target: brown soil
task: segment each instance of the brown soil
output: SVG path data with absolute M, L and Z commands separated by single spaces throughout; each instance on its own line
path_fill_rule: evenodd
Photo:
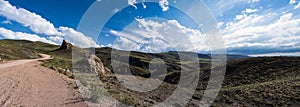
M 24 60 L 12 61 L 5 63 L 0 64 L 0 107 L 9 107 L 13 106 L 22 107 L 86 107 L 87 105 L 81 97 L 78 91 L 76 90 L 70 85 L 73 81 L 48 68 L 41 66 L 41 63 L 36 60 L 42 60 L 51 58 L 49 56 L 41 55 L 45 58 L 33 60 Z

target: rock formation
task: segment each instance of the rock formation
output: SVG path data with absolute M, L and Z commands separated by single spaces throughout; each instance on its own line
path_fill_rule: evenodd
M 100 58 L 95 55 L 91 55 L 88 60 L 88 62 L 90 66 L 90 70 L 97 73 L 99 75 L 105 74 L 106 73 L 105 70 L 104 66 Z
M 75 71 L 75 72 L 88 73 L 95 73 L 99 75 L 99 76 L 106 73 L 105 68 L 100 58 L 95 55 L 88 50 L 89 49 L 74 48 L 73 51 L 73 61 L 75 61 L 77 62 L 74 62 L 73 67 Z
M 60 46 L 59 50 L 65 49 L 69 50 L 72 49 L 73 45 L 70 43 L 69 43 L 65 40 L 63 40 L 61 47 Z
M 74 47 L 73 49 L 73 45 L 65 40 L 63 40 L 62 44 L 58 50 L 65 50 L 72 51 L 72 53 L 73 61 L 77 61 L 74 63 L 76 64 L 72 66 L 76 68 L 76 71 L 90 73 L 95 73 L 99 75 L 105 74 L 105 68 L 100 58 L 90 52 L 88 49 L 76 48 Z

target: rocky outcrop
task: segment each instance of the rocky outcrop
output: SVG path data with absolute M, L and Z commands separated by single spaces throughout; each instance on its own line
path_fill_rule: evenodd
M 59 49 L 60 50 L 65 49 L 69 50 L 72 49 L 73 45 L 65 40 L 63 40 L 62 44 Z
M 106 73 L 105 70 L 105 68 L 100 58 L 95 55 L 90 55 L 89 59 L 88 57 L 88 62 L 90 66 L 90 71 L 97 73 L 98 75 L 102 75 Z
M 91 53 L 89 49 L 78 48 L 74 46 L 70 43 L 65 40 L 63 40 L 62 44 L 59 49 L 55 50 L 57 51 L 64 52 L 68 52 L 73 51 L 71 52 L 72 60 L 77 62 L 75 62 L 75 65 L 73 65 L 73 68 L 74 72 L 80 72 L 91 73 L 95 73 L 99 75 L 105 74 L 105 68 L 100 58 L 95 55 L 92 53 Z
M 96 54 L 91 53 L 89 49 L 73 48 L 73 61 L 75 61 L 73 65 L 74 71 L 75 72 L 86 73 L 90 73 L 94 74 L 95 73 L 99 75 L 99 76 L 106 73 L 105 68 L 100 58 L 95 55 Z

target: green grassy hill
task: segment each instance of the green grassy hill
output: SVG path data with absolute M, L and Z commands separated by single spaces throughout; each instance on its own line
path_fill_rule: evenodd
M 72 51 L 70 50 L 61 50 L 53 51 L 59 48 L 59 46 L 45 43 L 41 42 L 36 42 L 24 40 L 0 40 L 0 57 L 4 60 L 12 60 L 29 59 L 33 59 L 41 57 L 37 54 L 40 53 L 48 54 L 54 57 L 52 58 L 54 59 L 42 61 L 44 66 L 51 68 L 58 71 L 62 73 L 65 73 L 66 69 L 72 69 Z M 73 76 L 69 74 L 68 76 L 72 77 L 70 76 Z
M 0 48 L 1 52 L 0 57 L 2 57 L 4 59 L 9 60 L 26 59 L 31 59 L 40 57 L 37 54 L 38 52 L 43 53 L 51 53 L 50 51 L 54 49 L 58 48 L 58 46 L 45 43 L 41 42 L 35 42 L 24 40 L 0 40 Z M 53 53 L 51 54 L 55 54 L 57 53 Z
M 9 60 L 26 59 L 30 59 L 39 58 L 37 52 L 41 51 L 45 51 L 50 49 L 51 48 L 55 47 L 55 46 L 47 44 L 40 42 L 34 42 L 22 40 L 23 41 L 13 40 L 0 40 L 0 57 L 3 59 Z

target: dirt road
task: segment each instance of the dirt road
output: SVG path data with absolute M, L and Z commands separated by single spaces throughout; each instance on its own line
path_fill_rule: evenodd
M 41 62 L 36 60 L 43 60 L 52 58 L 48 55 L 40 55 L 44 57 L 40 59 L 28 60 L 23 60 L 11 61 L 6 63 L 0 64 L 0 107 L 9 107 L 13 106 L 22 107 L 86 107 L 87 105 L 81 98 L 77 90 L 73 89 L 71 85 L 68 84 L 72 81 L 52 70 L 45 67 L 41 66 Z

